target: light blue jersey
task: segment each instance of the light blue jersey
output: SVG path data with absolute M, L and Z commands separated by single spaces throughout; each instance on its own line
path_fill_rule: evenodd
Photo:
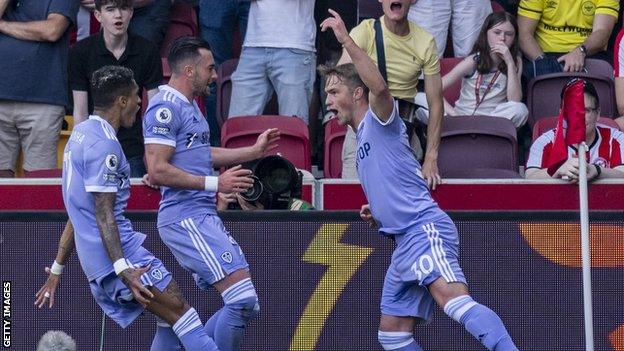
M 160 91 L 150 101 L 148 109 L 144 116 L 143 129 L 145 144 L 159 144 L 174 147 L 175 151 L 170 161 L 172 165 L 188 173 L 204 176 L 212 176 L 213 170 L 209 137 L 210 133 L 208 124 L 195 101 L 191 102 L 180 92 L 168 85 L 159 86 Z M 206 214 L 216 214 L 216 196 L 215 192 L 171 188 L 163 186 L 160 191 L 162 196 L 158 218 L 158 226 L 161 227 L 195 215 Z
M 90 281 L 113 272 L 113 267 L 105 248 L 96 222 L 94 193 L 116 193 L 114 213 L 119 230 L 120 239 L 125 256 L 133 254 L 141 245 L 145 238 L 144 234 L 134 232 L 130 222 L 123 214 L 130 194 L 130 186 L 129 179 L 130 169 L 114 130 L 108 122 L 97 116 L 90 116 L 88 120 L 75 126 L 64 151 L 62 186 L 64 204 L 74 228 L 76 249 L 83 270 Z
M 384 234 L 402 234 L 420 230 L 420 226 L 442 216 L 446 216 L 438 207 L 436 202 L 432 199 L 427 185 L 421 174 L 421 167 L 411 149 L 407 139 L 406 128 L 398 114 L 398 109 L 396 103 L 391 116 L 385 124 L 369 108 L 357 131 L 357 139 L 358 147 L 356 157 L 356 164 L 358 175 L 366 196 L 370 204 L 373 217 L 377 220 L 380 226 L 380 232 Z

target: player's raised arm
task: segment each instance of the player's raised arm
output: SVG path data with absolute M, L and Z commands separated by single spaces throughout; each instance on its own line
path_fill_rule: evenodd
M 45 267 L 45 271 L 48 275 L 46 282 L 39 290 L 36 294 L 35 304 L 40 308 L 44 306 L 47 301 L 49 308 L 52 308 L 54 304 L 56 291 L 60 282 L 60 276 L 68 259 L 75 249 L 74 232 L 72 224 L 70 220 L 68 220 L 59 241 L 57 253 L 55 260 L 51 267 Z
M 364 83 L 370 90 L 369 97 L 370 106 L 377 117 L 381 120 L 385 122 L 389 119 L 394 108 L 394 101 L 386 83 L 373 60 L 357 45 L 349 35 L 347 31 L 344 23 L 339 14 L 333 10 L 329 9 L 331 16 L 324 20 L 320 25 L 323 32 L 330 28 L 332 29 L 337 39 L 343 46 L 346 51 L 349 55 L 360 77 Z

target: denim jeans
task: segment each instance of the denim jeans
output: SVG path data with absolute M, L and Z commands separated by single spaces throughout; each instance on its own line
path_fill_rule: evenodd
M 138 155 L 128 158 L 127 160 L 130 167 L 130 177 L 133 178 L 140 178 L 147 173 L 146 167 L 144 163 L 144 156 L 142 155 Z
M 232 76 L 232 95 L 230 105 L 229 116 L 261 115 L 265 106 L 270 99 L 274 90 L 277 94 L 279 109 L 279 114 L 285 116 L 296 116 L 308 124 L 309 109 L 315 77 L 316 56 L 314 52 L 297 49 L 258 47 L 244 47 L 237 69 Z
M 239 30 L 242 42 L 245 36 L 250 5 L 250 0 L 201 0 L 199 4 L 199 19 L 202 38 L 208 42 L 211 48 L 217 66 L 227 60 L 232 58 L 232 35 L 238 22 Z
M 155 0 L 152 4 L 141 8 L 135 9 L 128 30 L 135 35 L 139 35 L 150 41 L 159 47 L 163 40 L 170 22 L 171 2 L 170 0 Z

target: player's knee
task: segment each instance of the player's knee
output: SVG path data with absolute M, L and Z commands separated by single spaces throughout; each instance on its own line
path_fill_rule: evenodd
M 413 335 L 411 332 L 397 332 L 383 331 L 379 330 L 378 333 L 378 341 L 384 350 L 395 350 L 406 346 L 414 342 Z
M 259 301 L 254 287 L 250 279 L 244 279 L 224 291 L 222 295 L 228 313 L 234 314 L 237 318 L 246 324 L 247 323 L 258 315 L 260 311 Z

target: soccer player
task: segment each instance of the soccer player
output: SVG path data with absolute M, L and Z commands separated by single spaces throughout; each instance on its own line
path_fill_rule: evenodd
M 357 172 L 370 205 L 363 205 L 360 215 L 370 223 L 378 223 L 381 234 L 391 237 L 397 244 L 385 278 L 381 301 L 381 319 L 377 339 L 384 349 L 405 351 L 422 350 L 412 337 L 415 323 L 430 320 L 434 301 L 452 318 L 461 324 L 489 350 L 517 350 L 497 313 L 473 300 L 469 295 L 465 278 L 458 263 L 458 235 L 454 224 L 432 199 L 418 163 L 408 143 L 405 127 L 398 115 L 397 106 L 374 62 L 350 37 L 340 16 L 330 9 L 331 16 L 321 23 L 321 30 L 325 31 L 330 28 L 353 60 L 353 64 L 325 67 L 320 70 L 326 77 L 327 107 L 341 123 L 350 125 L 357 133 Z
M 209 126 L 195 103 L 195 98 L 206 94 L 210 83 L 216 79 L 213 56 L 206 42 L 199 38 L 183 36 L 172 43 L 168 57 L 172 75 L 168 84 L 160 87 L 160 92 L 152 98 L 144 118 L 143 127 L 149 180 L 153 185 L 160 186 L 162 196 L 158 216 L 158 226 L 161 239 L 170 249 L 180 264 L 193 275 L 199 288 L 208 290 L 212 285 L 221 295 L 225 305 L 211 317 L 206 326 L 209 336 L 213 337 L 220 350 L 227 351 L 240 349 L 246 324 L 259 313 L 258 297 L 250 276 L 248 264 L 240 247 L 223 225 L 217 214 L 215 202 L 217 191 L 227 193 L 240 192 L 252 186 L 251 172 L 237 165 L 218 176 L 213 176 L 213 167 L 223 167 L 263 157 L 276 147 L 279 136 L 277 129 L 270 129 L 261 134 L 253 146 L 235 149 L 209 147 Z
M 65 149 L 62 183 L 63 199 L 69 216 L 69 220 L 61 237 L 56 259 L 51 269 L 45 268 L 49 275 L 46 282 L 36 295 L 36 305 L 42 307 L 48 302 L 52 308 L 62 268 L 75 247 L 83 270 L 89 281 L 93 296 L 105 313 L 122 327 L 127 327 L 146 309 L 168 323 L 166 328 L 160 322 L 152 346 L 152 350 L 178 350 L 179 341 L 189 350 L 218 350 L 213 339 L 208 336 L 195 309 L 191 308 L 182 295 L 177 284 L 160 260 L 142 246 L 146 235 L 134 231 L 130 222 L 123 214 L 129 197 L 130 187 L 129 179 L 130 169 L 116 135 L 119 126 L 129 127 L 133 124 L 140 105 L 137 86 L 130 69 L 117 66 L 106 66 L 93 73 L 91 84 L 95 113 L 86 121 L 76 126 Z

